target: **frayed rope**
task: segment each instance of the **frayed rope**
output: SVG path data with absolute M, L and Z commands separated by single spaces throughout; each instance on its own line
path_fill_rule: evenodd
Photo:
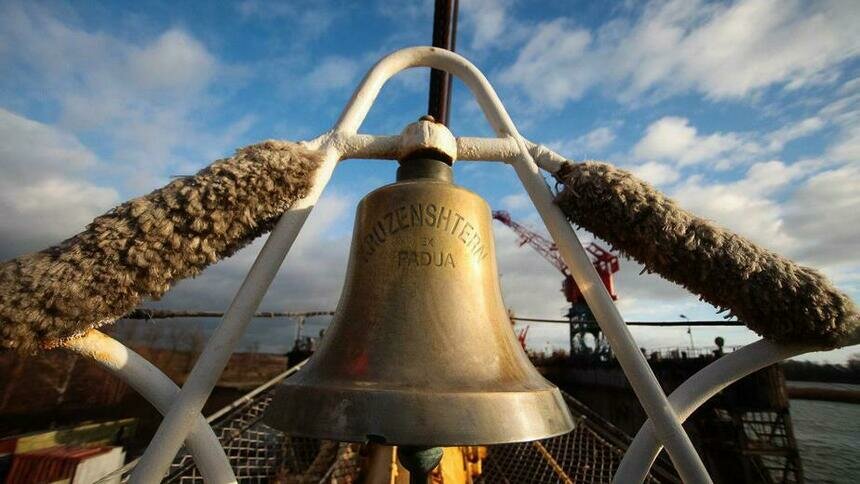
M 176 281 L 195 275 L 210 264 L 227 257 L 270 229 L 281 214 L 309 192 L 313 175 L 320 162 L 319 154 L 294 143 L 270 141 L 240 149 L 233 157 L 218 161 L 194 176 L 180 179 L 143 197 L 125 203 L 93 221 L 86 230 L 56 246 L 0 264 L 0 347 L 28 350 L 52 346 L 123 316 L 145 299 L 158 299 Z M 658 273 L 700 295 L 703 300 L 727 311 L 767 338 L 783 342 L 804 342 L 830 348 L 858 342 L 860 317 L 852 301 L 813 269 L 802 267 L 687 212 L 659 192 L 628 173 L 603 163 L 565 164 L 556 175 L 563 188 L 556 199 L 570 220 L 597 235 L 644 265 L 647 271 Z
M 179 179 L 145 196 L 128 201 L 96 219 L 82 232 L 56 246 L 0 264 L 0 347 L 24 350 L 55 346 L 64 340 L 81 334 L 88 330 L 114 321 L 134 308 L 144 299 L 158 299 L 177 281 L 197 274 L 207 266 L 232 254 L 272 228 L 280 215 L 308 193 L 316 169 L 321 163 L 320 155 L 295 143 L 269 141 L 238 150 L 234 156 L 214 163 L 193 176 Z
M 699 295 L 704 300 L 736 317 L 762 336 L 778 342 L 811 344 L 831 348 L 860 342 L 860 315 L 851 299 L 837 289 L 820 273 L 755 245 L 750 241 L 685 211 L 664 195 L 628 172 L 602 162 L 564 164 L 555 177 L 564 187 L 555 199 L 568 218 L 645 266 L 646 271 L 657 273 Z

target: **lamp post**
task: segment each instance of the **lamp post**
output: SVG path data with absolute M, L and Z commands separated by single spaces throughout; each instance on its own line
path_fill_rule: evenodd
M 687 334 L 689 335 L 690 341 L 690 345 L 691 351 L 695 349 L 694 341 L 691 328 L 691 325 L 688 325 Z M 679 317 L 689 322 L 689 318 L 683 314 L 680 314 Z

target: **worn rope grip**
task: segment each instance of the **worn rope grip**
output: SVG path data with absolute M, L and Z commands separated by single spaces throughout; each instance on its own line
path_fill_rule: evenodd
M 2 263 L 0 271 L 0 346 L 26 350 L 54 346 L 89 329 L 113 322 L 133 309 L 145 299 L 158 299 L 177 281 L 197 274 L 207 266 L 232 254 L 272 228 L 280 215 L 308 193 L 316 168 L 322 163 L 320 154 L 295 143 L 268 141 L 238 150 L 234 156 L 216 162 L 194 175 L 176 180 L 146 195 L 126 202 L 94 220 L 85 230 L 56 246 Z
M 555 176 L 564 187 L 555 199 L 570 221 L 586 229 L 645 266 L 646 271 L 657 273 L 699 295 L 701 299 L 726 311 L 766 338 L 782 343 L 805 343 L 831 348 L 860 342 L 860 315 L 851 299 L 836 288 L 820 273 L 758 246 L 747 239 L 681 209 L 674 201 L 628 172 L 604 163 L 586 162 L 564 164 Z
M 238 150 L 233 157 L 218 161 L 193 176 L 181 178 L 145 196 L 128 201 L 94 220 L 84 231 L 54 247 L 0 263 L 0 347 L 28 350 L 55 346 L 92 328 L 113 322 L 147 299 L 157 299 L 179 280 L 196 275 L 208 265 L 229 256 L 272 227 L 280 215 L 307 194 L 322 156 L 296 143 L 269 141 Z M 667 279 L 681 285 L 734 316 L 765 337 L 780 342 L 802 342 L 828 348 L 860 342 L 859 314 L 853 302 L 817 271 L 799 265 L 679 208 L 673 201 L 629 173 L 604 163 L 564 164 L 555 176 L 564 187 L 556 199 L 568 218 Z

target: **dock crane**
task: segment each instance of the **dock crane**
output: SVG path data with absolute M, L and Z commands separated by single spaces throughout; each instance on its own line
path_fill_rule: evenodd
M 570 354 L 585 354 L 592 353 L 601 357 L 608 356 L 609 348 L 601 334 L 594 317 L 575 281 L 553 242 L 536 232 L 514 220 L 508 211 L 492 211 L 493 218 L 512 229 L 519 236 L 519 246 L 528 244 L 564 275 L 562 283 L 562 291 L 570 305 L 567 315 L 570 325 Z M 613 274 L 619 270 L 619 262 L 617 256 L 593 242 L 584 247 L 591 257 L 594 266 L 613 300 L 618 300 L 614 284 Z M 594 337 L 594 348 L 587 347 L 584 338 L 587 333 Z

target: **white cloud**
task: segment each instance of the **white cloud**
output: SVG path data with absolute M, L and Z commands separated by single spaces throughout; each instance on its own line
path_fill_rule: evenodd
M 184 30 L 174 27 L 140 40 L 85 29 L 56 10 L 32 3 L 8 3 L 0 5 L 0 44 L 16 46 L 0 51 L 0 68 L 30 79 L 20 84 L 19 96 L 37 100 L 36 106 L 50 106 L 57 120 L 52 126 L 0 109 L 0 155 L 4 170 L 0 208 L 3 218 L 3 258 L 47 246 L 82 229 L 87 222 L 119 201 L 163 183 L 171 173 L 186 174 L 235 148 L 235 140 L 252 125 L 254 117 L 242 117 L 221 130 L 203 127 L 206 112 L 218 105 L 207 97 L 213 81 L 224 73 L 224 68 L 201 42 Z M 109 158 L 112 163 L 100 163 L 95 154 L 78 139 L 96 140 L 101 158 Z M 91 181 L 111 179 L 109 187 Z
M 503 71 L 502 81 L 523 89 L 532 99 L 545 105 L 560 107 L 565 101 L 580 99 L 589 88 L 600 86 L 611 94 L 628 100 L 649 93 L 663 94 L 690 91 L 700 92 L 711 98 L 741 98 L 773 85 L 792 89 L 838 79 L 840 63 L 856 56 L 860 50 L 860 33 L 855 27 L 860 21 L 860 10 L 851 2 L 812 2 L 765 0 L 743 0 L 726 5 L 684 0 L 647 3 L 636 19 L 614 19 L 593 32 L 575 26 L 569 21 L 559 20 L 535 26 L 533 35 L 520 52 L 515 62 Z
M 769 133 L 759 133 L 719 132 L 708 134 L 702 134 L 684 117 L 666 116 L 650 124 L 642 137 L 632 149 L 632 156 L 641 160 L 672 162 L 682 167 L 695 164 L 708 163 L 719 169 L 724 169 L 780 152 L 790 142 L 810 135 L 820 130 L 826 125 L 820 117 L 811 117 L 785 126 Z
M 681 183 L 670 193 L 684 208 L 718 223 L 749 238 L 759 244 L 804 263 L 820 268 L 835 277 L 851 278 L 851 271 L 845 272 L 846 267 L 860 267 L 860 254 L 856 250 L 857 240 L 860 240 L 860 169 L 855 163 L 833 167 L 817 162 L 800 162 L 788 165 L 778 161 L 753 164 L 742 179 L 730 183 L 706 182 L 701 175 L 692 176 Z
M 200 42 L 181 30 L 173 29 L 165 32 L 150 44 L 139 50 L 132 52 L 129 56 L 129 73 L 139 87 L 146 89 L 190 89 L 195 90 L 205 85 L 215 73 L 217 64 L 214 58 Z
M 508 210 L 520 210 L 532 207 L 532 204 L 527 194 L 523 193 L 513 194 L 504 196 L 501 201 L 502 207 Z
M 327 31 L 348 6 L 344 4 L 338 5 L 333 5 L 328 2 L 319 0 L 282 2 L 262 2 L 258 0 L 243 0 L 234 6 L 243 20 L 255 22 L 258 26 L 261 22 L 277 23 L 278 28 L 283 27 L 285 21 L 290 22 L 292 27 L 301 31 L 302 37 L 309 38 L 314 38 L 318 37 Z
M 834 143 L 828 147 L 827 154 L 830 158 L 842 161 L 850 161 L 855 162 L 860 159 L 860 77 L 846 83 L 840 90 L 843 95 L 820 110 L 819 116 L 829 120 L 841 129 Z
M 687 83 L 714 97 L 740 97 L 756 89 L 775 83 L 785 84 L 789 88 L 797 88 L 807 84 L 830 79 L 828 68 L 856 55 L 860 44 L 856 26 L 860 19 L 860 11 L 850 2 L 811 2 L 768 0 L 747 0 L 719 10 L 701 26 L 692 30 L 680 45 L 682 60 L 676 70 Z
M 831 146 L 828 151 L 828 156 L 837 160 L 857 162 L 860 158 L 860 123 L 859 125 L 850 127 L 844 130 L 836 143 Z
M 49 174 L 70 170 L 78 170 L 92 167 L 97 161 L 96 155 L 88 149 L 74 136 L 47 125 L 31 120 L 0 107 L 0 157 L 3 161 L 3 179 L 10 183 L 29 182 Z
M 707 183 L 701 175 L 692 176 L 677 186 L 672 195 L 686 209 L 700 216 L 713 220 L 719 224 L 751 239 L 762 246 L 784 253 L 794 248 L 795 240 L 786 232 L 780 205 L 766 195 L 789 180 L 783 179 L 768 183 L 768 189 L 764 191 L 756 190 L 757 183 L 767 181 L 767 170 L 760 170 L 752 167 L 744 180 L 731 183 Z M 777 167 L 782 165 L 775 161 Z
M 860 165 L 853 163 L 816 174 L 807 180 L 795 191 L 785 207 L 786 214 L 785 221 L 787 229 L 800 242 L 801 247 L 796 253 L 802 259 L 815 263 L 835 266 L 853 264 L 860 270 L 860 254 L 857 249 L 860 242 Z
M 592 36 L 587 30 L 574 27 L 566 19 L 558 19 L 536 26 L 529 40 L 519 53 L 515 62 L 501 73 L 500 79 L 504 83 L 518 86 L 524 89 L 532 99 L 546 105 L 556 105 L 559 109 L 568 100 L 578 99 L 594 81 L 597 74 L 582 66 L 581 62 L 592 40 Z
M 785 145 L 792 141 L 808 136 L 822 129 L 826 124 L 820 117 L 810 117 L 781 128 L 768 134 L 766 138 L 768 142 L 768 150 L 774 152 L 781 151 Z
M 616 136 L 612 129 L 606 127 L 602 127 L 591 131 L 585 135 L 578 139 L 587 150 L 598 151 L 602 150 L 610 145 L 615 140 Z
M 583 135 L 577 137 L 571 140 L 558 140 L 547 143 L 547 146 L 570 159 L 594 159 L 604 152 L 606 148 L 612 145 L 616 138 L 615 131 L 609 127 L 599 127 Z
M 689 124 L 689 120 L 679 117 L 668 116 L 660 119 L 649 125 L 644 136 L 633 148 L 633 154 L 641 159 L 674 161 L 683 166 L 708 161 L 714 161 L 729 153 L 737 154 L 742 151 L 745 158 L 762 150 L 755 142 L 745 140 L 735 133 L 716 133 L 705 136 L 700 136 L 695 128 Z
M 83 176 L 87 169 L 97 168 L 98 158 L 74 136 L 0 108 L 0 162 L 4 176 L 0 177 L 0 220 L 4 221 L 0 235 L 0 260 L 58 242 L 82 229 L 93 217 L 103 212 L 118 201 L 118 193 L 113 189 L 88 182 Z
M 462 33 L 471 34 L 470 49 L 478 52 L 490 48 L 509 45 L 517 40 L 526 33 L 522 25 L 511 18 L 511 10 L 514 0 L 468 0 L 461 3 L 462 22 L 458 30 Z
M 788 166 L 780 161 L 773 160 L 771 161 L 755 163 L 749 167 L 744 178 L 733 183 L 740 190 L 752 194 L 769 196 L 778 190 L 788 186 L 801 177 L 809 175 L 811 170 L 818 166 L 814 163 L 797 162 Z
M 118 195 L 113 188 L 99 186 L 82 180 L 66 179 L 49 175 L 48 177 L 29 185 L 17 186 L 4 186 L 0 199 L 0 216 L 4 220 L 3 237 L 11 247 L 5 247 L 5 255 L 10 255 L 18 249 L 26 250 L 26 246 L 38 247 L 53 244 L 81 230 L 97 215 L 105 211 L 118 202 Z
M 330 56 L 320 60 L 314 68 L 307 75 L 304 83 L 307 88 L 318 93 L 324 93 L 335 90 L 342 90 L 351 89 L 355 83 L 355 80 L 358 74 L 358 63 L 353 59 L 337 56 Z
M 659 185 L 670 184 L 676 181 L 680 178 L 680 173 L 670 165 L 653 161 L 629 167 L 632 172 L 640 178 L 654 185 Z
M 35 77 L 38 81 L 29 83 L 21 89 L 43 103 L 51 103 L 59 108 L 57 125 L 65 130 L 79 135 L 98 136 L 103 156 L 110 157 L 114 163 L 106 167 L 128 179 L 133 192 L 144 191 L 165 180 L 171 166 L 185 162 L 185 157 L 202 151 L 205 113 L 218 105 L 207 93 L 214 80 L 225 72 L 224 68 L 202 43 L 180 28 L 168 29 L 152 37 L 137 40 L 84 30 L 53 11 L 35 4 L 10 3 L 0 6 L 0 43 L 17 46 L 0 56 L 0 65 Z
M 820 109 L 818 115 L 822 118 L 828 121 L 841 126 L 851 126 L 860 123 L 860 76 L 843 84 L 837 93 L 839 97 Z
M 696 141 L 698 137 L 696 128 L 690 126 L 688 119 L 677 117 L 664 117 L 648 126 L 645 135 L 633 148 L 634 155 L 645 158 L 677 158 L 684 155 L 687 151 Z

